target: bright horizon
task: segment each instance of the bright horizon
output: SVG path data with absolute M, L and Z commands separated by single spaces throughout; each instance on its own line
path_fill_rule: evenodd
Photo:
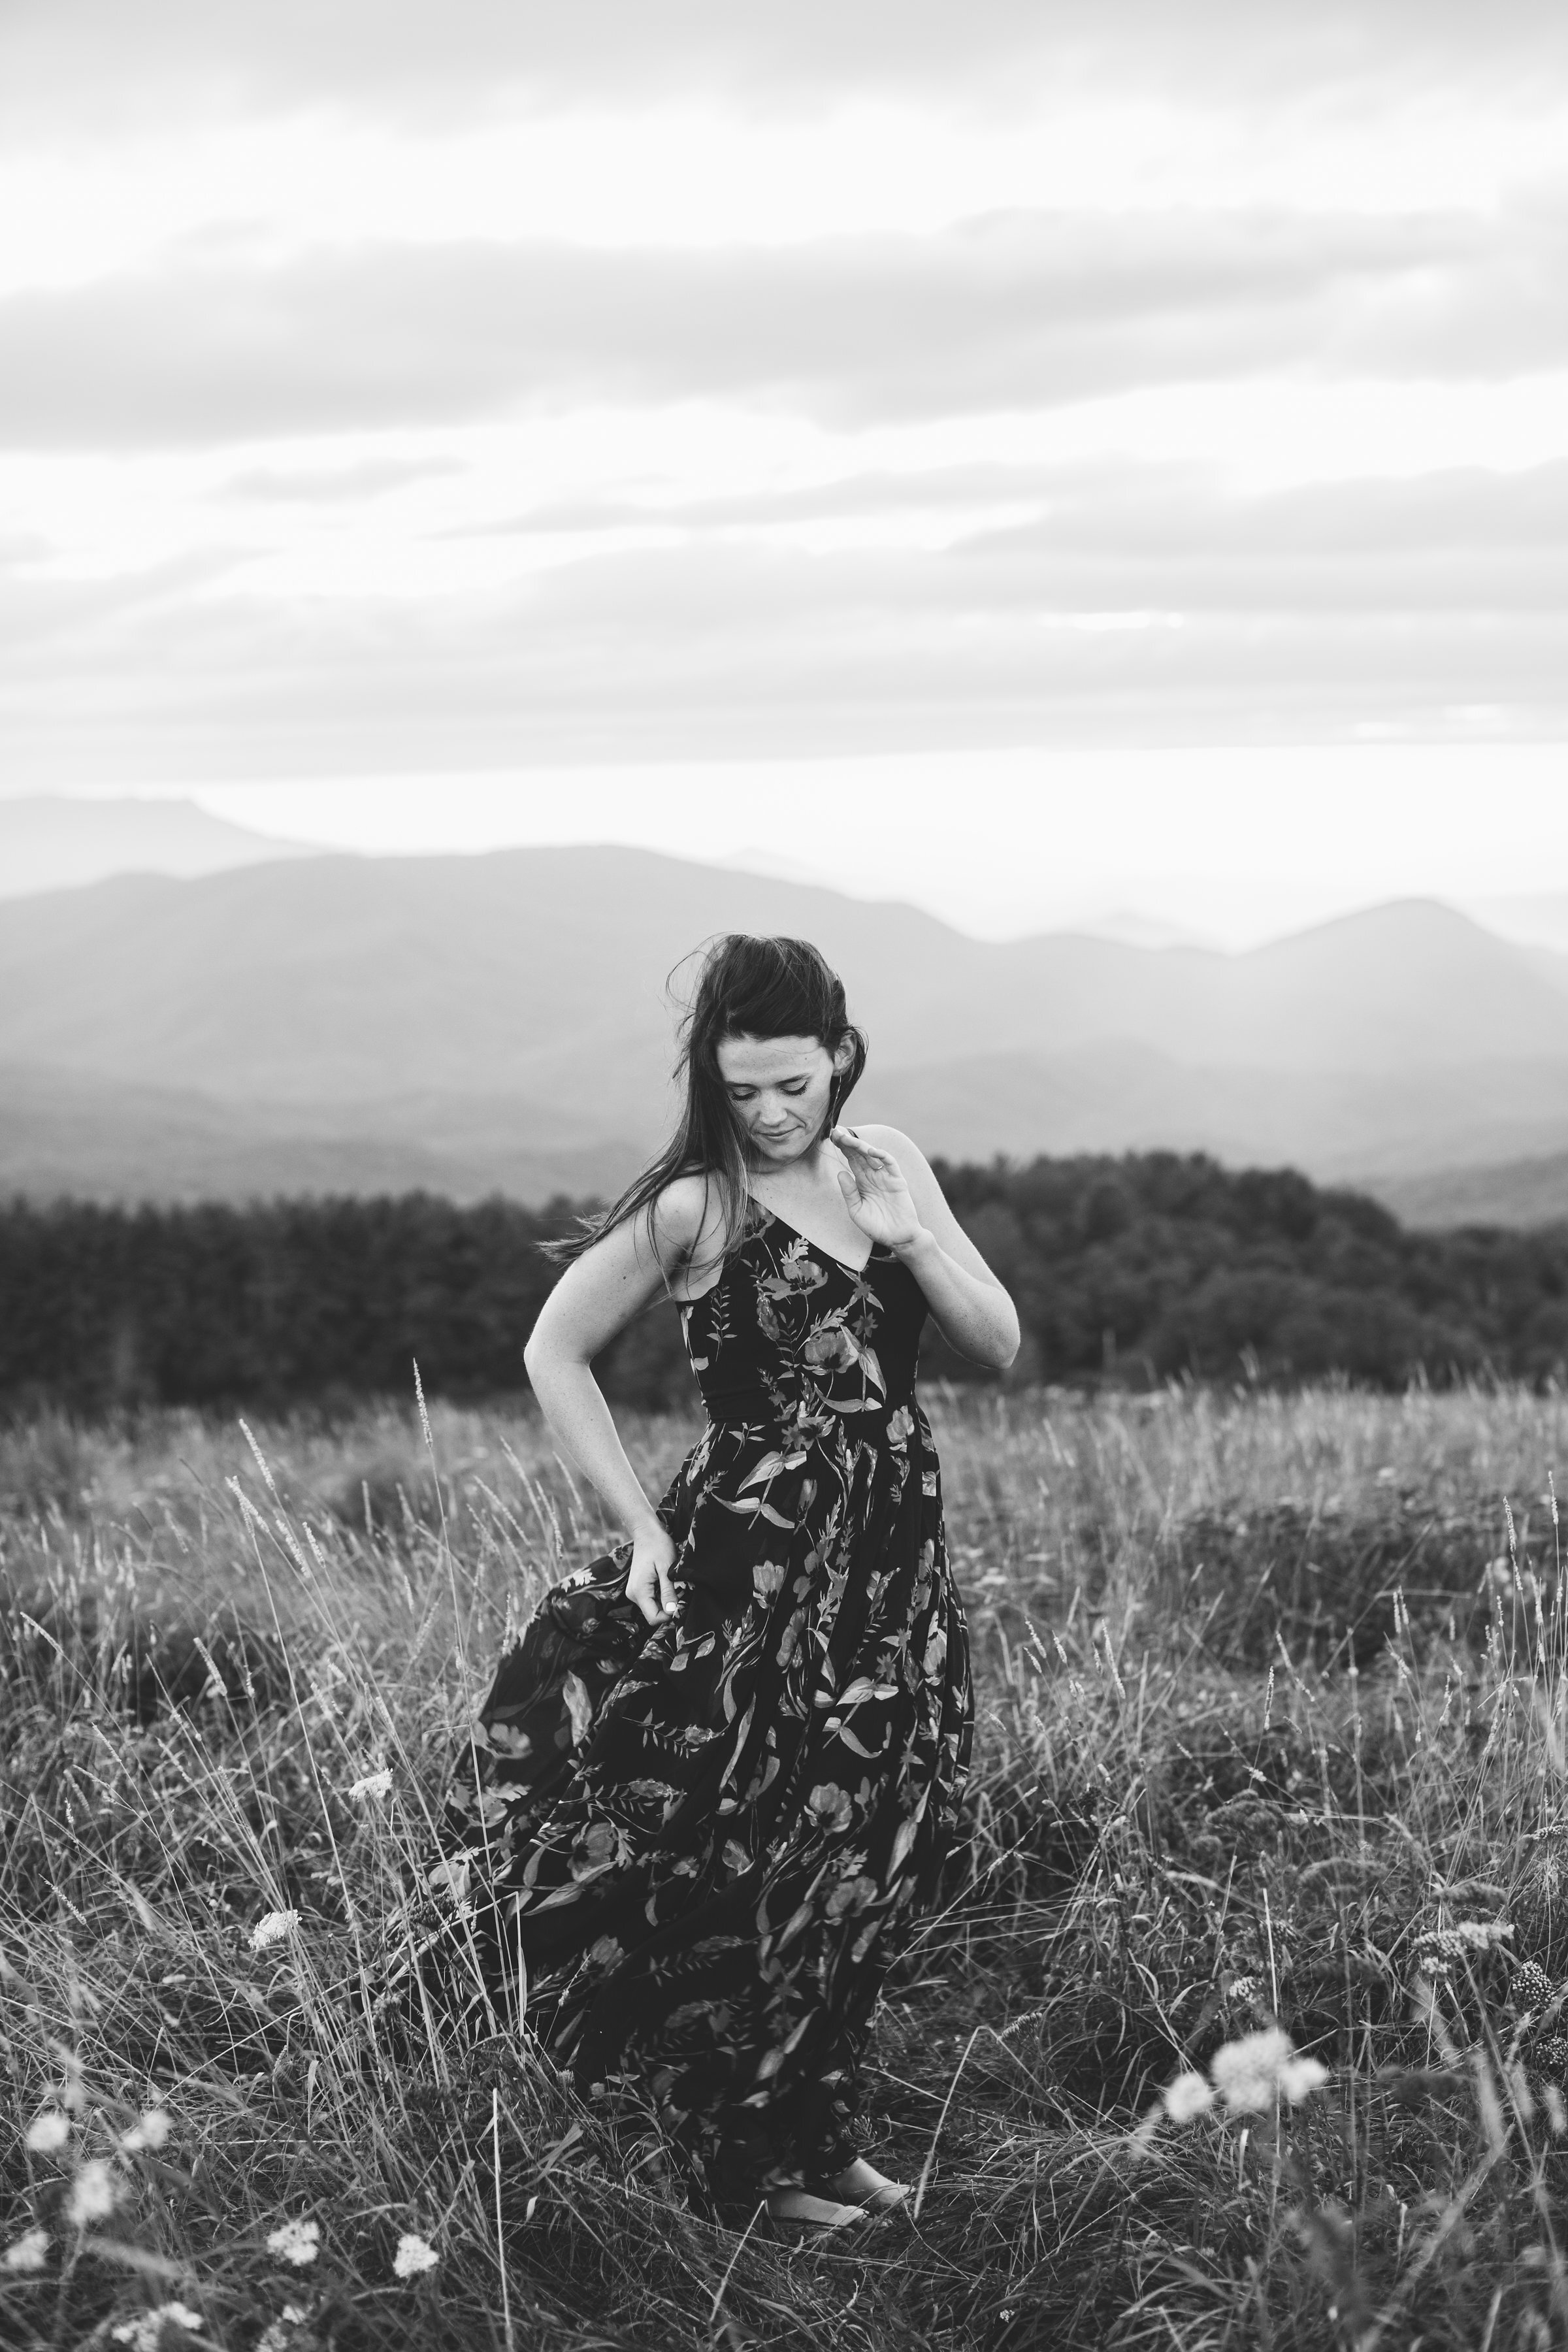
M 1144 889 L 1130 820 L 1163 844 L 1150 803 L 1247 755 L 1287 837 L 1347 820 L 1343 836 L 1247 858 L 1210 844 L 1205 802 L 1152 879 L 1195 870 L 1160 917 L 1236 927 L 1238 895 L 1271 923 L 1405 866 L 1355 840 L 1373 753 L 1426 748 L 1470 803 L 1472 850 L 1411 850 L 1412 887 L 1568 888 L 1568 848 L 1522 810 L 1568 738 L 1568 341 L 1558 288 L 1568 199 L 1568 24 L 1521 0 L 1490 8 L 1331 0 L 1305 16 L 1207 0 L 1173 19 L 1152 0 L 940 9 L 690 6 L 654 20 L 616 0 L 570 12 L 343 0 L 329 22 L 293 0 L 195 11 L 183 0 L 15 0 L 0 17 L 1 763 L 14 791 L 183 791 L 275 829 L 389 843 L 516 826 L 506 793 L 609 793 L 630 774 L 700 807 L 716 775 L 758 795 L 816 773 L 831 814 L 876 761 L 895 793 L 942 772 L 986 809 L 1010 775 L 1065 806 L 1090 782 L 1121 810 L 1112 904 Z M 1104 860 L 994 888 L 941 852 L 924 881 L 990 929 L 1105 893 Z M 788 845 L 773 818 L 726 828 L 722 842 L 867 879 L 866 846 Z M 910 892 L 921 859 L 887 846 L 888 892 Z M 1018 863 L 998 822 L 987 854 Z
M 711 863 L 739 863 L 868 898 L 906 898 L 978 937 L 1002 938 L 1130 914 L 1170 933 L 1235 950 L 1393 898 L 1433 897 L 1462 908 L 1509 936 L 1568 946 L 1568 753 L 1551 744 L 1489 751 L 1429 746 L 1342 749 L 1331 757 L 1310 747 L 1125 753 L 1101 750 L 698 767 L 558 770 L 531 776 L 324 778 L 145 791 L 142 798 L 184 797 L 219 817 L 277 838 L 374 855 L 468 853 L 524 845 L 615 842 Z M 1543 917 L 1517 902 L 1557 897 L 1563 907 Z

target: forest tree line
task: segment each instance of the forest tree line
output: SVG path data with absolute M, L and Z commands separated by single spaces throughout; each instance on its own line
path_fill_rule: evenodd
M 1491 1372 L 1538 1383 L 1564 1375 L 1568 1359 L 1568 1227 L 1410 1232 L 1372 1200 L 1285 1171 L 1228 1171 L 1205 1156 L 1163 1153 L 937 1167 L 955 1212 L 1018 1303 L 1025 1341 L 1007 1382 L 1158 1384 L 1171 1378 L 1289 1383 L 1338 1373 L 1382 1388 Z M 521 1350 L 556 1273 L 539 1244 L 571 1228 L 581 1205 L 561 1201 L 536 1211 L 497 1198 L 468 1208 L 426 1193 L 392 1198 L 284 1199 L 268 1203 L 122 1209 L 75 1202 L 0 1206 L 0 1403 L 14 1412 L 47 1403 L 84 1414 L 145 1404 L 332 1408 L 366 1396 L 410 1396 L 416 1359 L 427 1393 L 473 1400 L 525 1389 Z M 676 1310 L 658 1302 L 599 1360 L 599 1377 L 612 1399 L 650 1406 L 692 1400 Z M 928 1378 L 982 1379 L 951 1354 L 930 1326 L 921 1362 Z

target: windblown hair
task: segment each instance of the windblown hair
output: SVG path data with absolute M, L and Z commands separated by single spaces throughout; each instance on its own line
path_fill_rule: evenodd
M 748 1228 L 750 1200 L 744 1143 L 719 1069 L 717 1049 L 725 1038 L 812 1037 L 835 1054 L 847 1038 L 852 1048 L 849 1062 L 835 1077 L 824 1131 L 832 1127 L 865 1068 L 866 1037 L 848 1021 L 844 986 L 815 945 L 796 939 L 734 934 L 718 938 L 705 955 L 692 999 L 680 1024 L 676 1078 L 685 1086 L 681 1117 L 670 1141 L 601 1217 L 583 1221 L 579 1232 L 544 1246 L 558 1262 L 579 1255 L 605 1234 L 648 1212 L 663 1190 L 678 1177 L 700 1173 L 715 1185 L 721 1205 L 721 1254 L 732 1250 Z

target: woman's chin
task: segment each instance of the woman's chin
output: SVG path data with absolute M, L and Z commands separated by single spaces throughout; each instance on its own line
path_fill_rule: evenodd
M 752 1150 L 757 1162 L 763 1167 L 783 1167 L 803 1157 L 809 1145 L 809 1134 L 801 1132 L 776 1142 L 764 1141 L 756 1138 L 752 1138 Z

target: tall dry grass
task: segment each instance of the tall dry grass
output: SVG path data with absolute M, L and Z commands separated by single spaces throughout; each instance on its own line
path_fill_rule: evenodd
M 497 1649 L 541 1585 L 604 1544 L 608 1531 L 529 1421 L 437 1411 L 428 1448 L 412 1416 L 241 1432 L 174 1417 L 113 1433 L 45 1422 L 0 1434 L 1 2019 L 7 2071 L 0 2341 L 29 2345 L 682 2347 L 805 2342 L 859 2347 L 1541 2346 L 1568 2336 L 1560 2219 L 1568 2176 L 1564 1605 L 1549 1477 L 1564 1454 L 1568 1404 L 1501 1393 L 935 1400 L 955 1561 L 971 1605 L 982 1707 L 966 1854 L 885 1992 L 864 2072 L 868 2152 L 921 2187 L 920 2209 L 823 2242 L 758 2218 L 736 2230 L 687 2209 L 657 2137 L 633 2111 L 592 2112 L 522 2044 L 500 2042 L 392 2063 L 359 1997 L 376 1924 L 425 1851 L 447 1770 Z M 1163 2087 L 1275 2023 L 1329 2073 L 1303 2099 L 1160 2099 Z M 674 1467 L 691 1426 L 652 1418 L 630 1424 L 633 1454 L 651 1486 Z

